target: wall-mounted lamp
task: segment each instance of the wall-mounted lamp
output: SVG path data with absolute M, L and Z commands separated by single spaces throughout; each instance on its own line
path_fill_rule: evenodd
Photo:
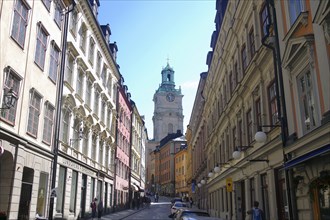
M 265 131 L 264 133 L 261 128 L 262 127 L 270 127 L 272 128 L 277 127 L 281 127 L 281 125 L 262 125 L 264 126 L 260 126 L 259 125 L 258 130 L 255 135 L 255 138 L 256 142 L 261 143 L 267 142 L 266 141 L 267 139 L 267 135 Z
M 215 173 L 219 173 L 221 170 L 220 165 L 229 165 L 229 163 L 217 163 L 215 167 L 214 166 L 214 171 Z
M 217 173 L 219 173 L 221 170 L 219 164 L 217 164 L 214 168 L 214 172 Z
M 79 141 L 83 139 L 83 127 L 79 127 L 78 136 L 78 138 L 72 139 L 70 139 L 70 148 L 74 142 Z
M 13 91 L 11 87 L 8 92 L 4 94 L 3 104 L 1 108 L 0 109 L 1 110 L 9 109 L 15 106 L 16 102 L 18 99 L 18 98 Z
M 207 183 L 206 182 L 204 178 L 203 178 L 200 183 L 203 185 Z
M 241 157 L 241 153 L 242 151 L 246 151 L 248 148 L 252 148 L 254 146 L 240 146 L 236 147 L 236 148 L 232 155 L 235 160 L 239 159 Z
M 214 175 L 212 168 L 208 174 L 208 177 L 211 178 L 214 176 Z
M 199 183 L 196 185 L 200 188 L 202 185 L 203 184 Z

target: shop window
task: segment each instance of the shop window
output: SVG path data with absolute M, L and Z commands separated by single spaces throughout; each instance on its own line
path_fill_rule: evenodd
M 57 195 L 56 208 L 56 212 L 61 213 L 63 213 L 64 209 L 65 196 L 65 192 L 66 176 L 66 168 L 61 166 L 60 167 L 59 172 L 59 176 L 57 188 Z
M 46 212 L 45 214 L 46 208 L 46 200 L 48 193 L 47 195 L 48 177 L 48 173 L 41 172 L 40 175 L 38 192 L 37 203 L 36 213 L 40 216 L 46 216 Z
M 75 171 L 72 171 L 71 184 L 70 198 L 70 202 L 69 209 L 71 213 L 76 213 L 76 208 L 77 192 L 78 175 L 79 174 Z

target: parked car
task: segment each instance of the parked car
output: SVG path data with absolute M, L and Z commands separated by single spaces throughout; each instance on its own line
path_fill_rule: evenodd
M 223 220 L 223 219 L 215 217 L 211 217 L 209 213 L 205 211 L 197 209 L 180 209 L 170 217 L 174 218 L 176 220 Z
M 180 198 L 173 198 L 171 201 L 171 206 L 173 206 L 175 202 L 182 202 L 184 201 Z
M 175 202 L 173 206 L 171 208 L 171 214 L 173 214 L 177 212 L 177 210 L 184 208 L 186 208 L 189 206 L 185 203 L 181 202 Z

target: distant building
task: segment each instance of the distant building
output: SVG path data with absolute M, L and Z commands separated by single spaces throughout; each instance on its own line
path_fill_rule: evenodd
M 173 133 L 168 135 L 160 141 L 160 145 L 157 146 L 154 152 L 155 156 L 155 183 L 154 181 L 155 187 L 155 191 L 159 193 L 160 195 L 175 196 L 176 190 L 175 182 L 176 184 L 175 169 L 176 165 L 175 158 L 176 153 L 180 151 L 182 145 L 186 145 L 186 141 L 185 138 L 179 130 L 177 133 Z
M 180 146 L 176 145 L 174 160 L 175 178 L 175 196 L 183 197 L 188 198 L 190 197 L 189 193 L 188 180 L 187 176 L 188 172 L 188 150 L 186 142 L 180 142 Z M 185 140 L 183 136 L 173 140 L 174 142 L 179 141 Z
M 183 120 L 184 118 L 183 113 L 182 100 L 183 96 L 181 92 L 181 88 L 177 89 L 175 87 L 174 75 L 174 71 L 172 67 L 167 63 L 166 67 L 162 69 L 161 74 L 161 83 L 155 93 L 153 98 L 154 106 L 153 125 L 154 137 L 148 141 L 146 150 L 147 172 L 147 178 L 148 188 L 154 187 L 155 183 L 155 177 L 154 168 L 157 167 L 153 160 L 150 158 L 152 153 L 155 149 L 155 147 L 159 145 L 161 140 L 168 135 L 174 133 L 178 131 L 181 133 L 183 132 Z

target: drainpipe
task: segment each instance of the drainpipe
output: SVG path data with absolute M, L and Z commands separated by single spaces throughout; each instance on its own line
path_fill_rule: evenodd
M 58 157 L 59 139 L 60 133 L 61 113 L 62 101 L 63 89 L 64 79 L 65 65 L 66 55 L 67 41 L 68 25 L 69 17 L 69 13 L 74 10 L 75 5 L 75 1 L 73 0 L 71 2 L 71 4 L 72 8 L 65 12 L 62 40 L 62 46 L 61 61 L 59 78 L 58 83 L 58 87 L 56 97 L 56 114 L 54 130 L 54 140 L 53 153 L 54 155 L 52 171 L 51 188 L 52 189 L 56 188 L 55 187 L 56 179 L 57 163 Z M 53 195 L 50 199 L 48 219 L 51 220 L 53 219 L 54 199 Z
M 274 38 L 274 47 L 264 42 L 270 35 L 269 31 L 270 25 L 267 28 L 267 34 L 262 39 L 262 44 L 268 48 L 272 50 L 274 59 L 274 69 L 276 89 L 276 97 L 278 112 L 278 117 L 280 121 L 281 125 L 281 134 L 283 149 L 283 153 L 284 165 L 286 160 L 284 149 L 286 146 L 286 142 L 288 138 L 288 130 L 287 117 L 285 97 L 283 81 L 283 77 L 281 60 L 280 53 L 278 32 L 278 28 L 276 14 L 275 5 L 274 0 L 266 0 L 267 6 L 268 15 L 272 15 L 272 18 L 268 17 L 269 25 L 273 22 Z M 294 198 L 295 198 L 292 181 L 292 174 L 290 170 L 284 170 L 285 174 L 285 179 L 287 191 L 287 195 L 289 212 L 289 219 L 293 220 L 298 219 L 296 205 Z
M 133 193 L 131 189 L 131 183 L 132 161 L 132 140 L 133 122 L 133 116 L 134 112 L 135 104 L 134 102 L 130 102 L 131 106 L 132 109 L 130 113 L 131 113 L 130 118 L 131 116 L 130 133 L 130 140 L 129 157 L 129 162 L 128 173 L 129 171 L 128 180 L 128 188 L 129 192 L 128 199 L 128 208 L 131 208 L 132 200 L 132 193 Z

